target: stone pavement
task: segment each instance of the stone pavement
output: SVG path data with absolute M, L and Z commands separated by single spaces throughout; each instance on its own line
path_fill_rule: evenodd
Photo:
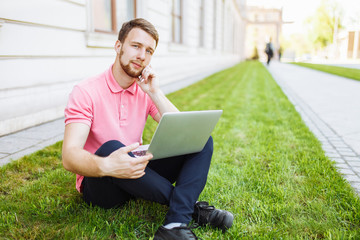
M 267 68 L 292 103 L 300 114 L 302 118 L 309 128 L 320 141 L 325 152 L 328 157 L 336 162 L 337 169 L 352 186 L 359 195 L 360 193 L 360 90 L 360 81 L 353 80 L 298 66 L 290 64 L 281 63 L 274 61 Z
M 11 134 L 4 136 L 0 137 L 0 166 L 10 162 L 10 161 L 15 160 L 21 157 L 42 149 L 47 146 L 51 145 L 63 139 L 64 127 L 64 119 L 62 118 L 57 120 L 46 123 Z

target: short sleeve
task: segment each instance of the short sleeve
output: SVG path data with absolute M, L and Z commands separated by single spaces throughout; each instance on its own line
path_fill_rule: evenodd
M 91 126 L 93 119 L 93 104 L 91 98 L 87 92 L 82 89 L 78 86 L 75 86 L 69 96 L 69 98 L 68 103 L 65 109 L 65 125 L 69 124 L 70 123 L 84 123 L 88 125 L 89 126 Z

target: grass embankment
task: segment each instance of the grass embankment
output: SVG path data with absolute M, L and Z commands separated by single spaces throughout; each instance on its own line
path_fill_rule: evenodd
M 219 208 L 231 211 L 235 216 L 233 227 L 226 233 L 208 228 L 201 228 L 193 230 L 204 239 L 360 239 L 360 201 L 351 188 L 336 171 L 332 162 L 324 155 L 319 142 L 303 123 L 299 115 L 263 66 L 257 62 L 244 62 L 234 67 L 213 75 L 190 87 L 169 95 L 170 99 L 182 110 L 224 109 L 224 112 L 213 134 L 215 151 L 206 187 L 200 198 L 209 202 Z M 110 210 L 89 207 L 83 203 L 80 196 L 75 190 L 75 176 L 64 170 L 61 164 L 61 142 L 1 168 L 0 189 L 0 238 L 27 239 L 150 239 L 164 219 L 167 207 L 141 200 L 131 201 L 122 208 Z M 156 124 L 148 123 L 144 134 L 145 142 L 149 142 Z
M 317 64 L 303 63 L 293 63 L 293 64 L 301 66 L 306 67 L 317 70 L 344 77 L 360 81 L 360 69 L 350 68 L 336 66 L 328 65 Z

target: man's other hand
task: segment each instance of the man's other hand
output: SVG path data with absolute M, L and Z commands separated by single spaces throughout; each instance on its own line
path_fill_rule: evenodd
M 103 159 L 102 167 L 101 165 L 102 176 L 110 176 L 118 178 L 127 179 L 136 179 L 141 177 L 145 175 L 145 169 L 149 161 L 153 157 L 151 154 L 147 154 L 144 156 L 136 158 L 129 156 L 128 153 L 136 149 L 139 145 L 137 142 L 128 146 L 120 148 L 112 153 L 107 157 Z

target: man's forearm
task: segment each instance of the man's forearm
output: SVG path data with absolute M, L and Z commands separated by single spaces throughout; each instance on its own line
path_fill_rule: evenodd
M 95 155 L 83 149 L 75 147 L 68 149 L 65 152 L 63 149 L 63 165 L 65 169 L 74 173 L 84 176 L 95 177 L 99 177 L 103 176 L 103 174 L 101 168 L 102 163 L 104 159 L 101 157 Z M 73 160 L 76 159 L 76 161 Z
M 150 93 L 149 95 L 152 100 L 160 113 L 162 115 L 166 112 L 179 112 L 179 111 L 170 101 L 161 90 L 159 90 L 154 93 Z
M 106 157 L 100 157 L 92 154 L 83 149 L 79 149 L 78 147 L 63 149 L 63 166 L 69 171 L 83 176 L 94 177 L 100 177 L 107 176 L 125 179 L 134 179 L 142 177 L 145 173 L 145 168 L 152 157 L 151 153 L 144 156 L 136 158 L 131 157 L 128 153 L 140 146 L 137 142 L 128 146 L 116 150 Z

